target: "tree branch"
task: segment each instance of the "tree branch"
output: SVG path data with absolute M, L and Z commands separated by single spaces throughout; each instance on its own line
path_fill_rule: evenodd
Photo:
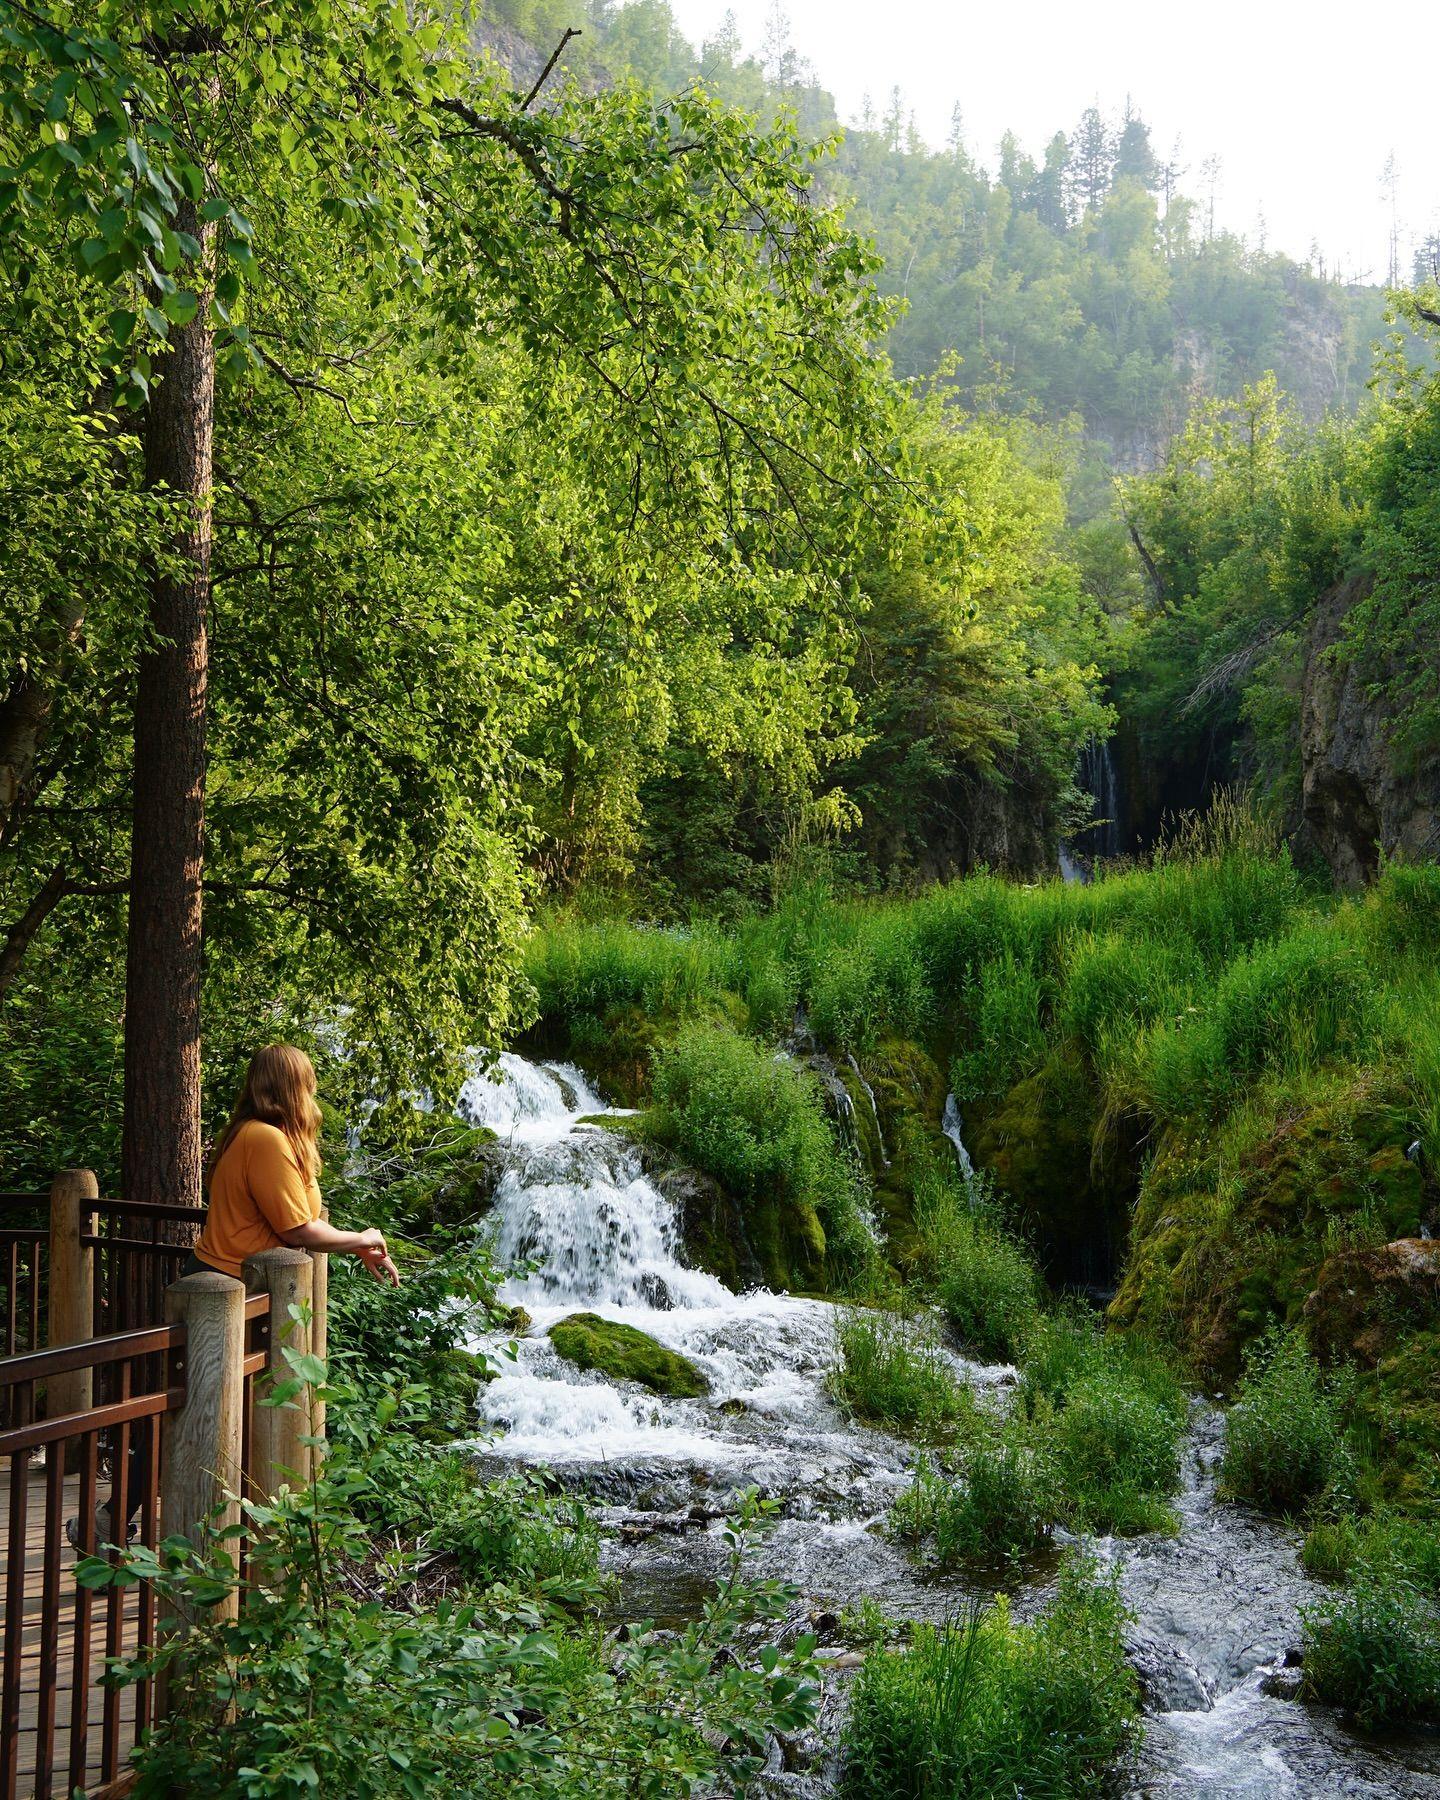
M 563 52 L 571 40 L 582 34 L 580 28 L 567 28 L 538 78 L 521 104 L 521 112 L 527 111 L 542 89 Z

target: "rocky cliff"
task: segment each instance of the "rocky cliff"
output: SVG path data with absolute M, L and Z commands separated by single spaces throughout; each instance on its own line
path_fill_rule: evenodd
M 1390 744 L 1382 670 L 1379 682 L 1336 653 L 1343 640 L 1345 617 L 1368 592 L 1367 578 L 1359 575 L 1341 583 L 1322 598 L 1313 616 L 1303 675 L 1300 741 L 1303 785 L 1298 845 L 1318 852 L 1329 865 L 1338 884 L 1357 887 L 1374 874 L 1381 854 L 1399 854 L 1410 859 L 1440 855 L 1440 753 L 1409 763 L 1396 756 Z

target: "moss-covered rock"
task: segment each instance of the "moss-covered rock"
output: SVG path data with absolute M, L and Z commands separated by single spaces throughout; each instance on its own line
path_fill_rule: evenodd
M 583 1369 L 597 1371 L 614 1379 L 632 1381 L 665 1396 L 687 1398 L 708 1394 L 708 1380 L 691 1361 L 633 1326 L 603 1319 L 592 1313 L 576 1313 L 554 1324 L 548 1334 L 557 1352 Z
M 1303 1312 L 1313 1349 L 1326 1361 L 1350 1360 L 1373 1369 L 1416 1330 L 1440 1329 L 1440 1242 L 1409 1237 L 1375 1247 L 1346 1251 L 1330 1257 L 1322 1266 L 1314 1289 L 1304 1302 Z
M 1237 1376 L 1244 1346 L 1277 1319 L 1298 1326 L 1328 1260 L 1378 1242 L 1417 1235 L 1427 1200 L 1423 1174 L 1403 1153 L 1409 1134 L 1408 1096 L 1379 1076 L 1308 1081 L 1304 1086 L 1258 1094 L 1219 1134 L 1170 1131 L 1159 1143 L 1144 1178 L 1135 1212 L 1128 1263 L 1109 1316 L 1112 1322 L 1172 1343 L 1205 1379 L 1226 1386 Z M 1332 1349 L 1343 1329 L 1338 1323 L 1326 1338 Z
M 893 1263 L 905 1267 L 913 1254 L 914 1195 L 917 1173 L 934 1155 L 953 1163 L 953 1152 L 940 1129 L 948 1087 L 943 1071 L 921 1046 L 910 1040 L 893 1037 L 881 1040 L 860 1062 L 863 1074 L 873 1093 L 889 1166 L 882 1160 L 874 1175 L 874 1206 Z

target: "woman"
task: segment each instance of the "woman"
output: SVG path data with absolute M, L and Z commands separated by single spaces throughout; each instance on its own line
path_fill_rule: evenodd
M 243 1089 L 211 1160 L 207 1219 L 184 1273 L 215 1271 L 239 1279 L 245 1258 L 283 1244 L 313 1251 L 356 1254 L 377 1278 L 398 1286 L 399 1276 L 381 1232 L 373 1228 L 357 1232 L 336 1230 L 320 1218 L 322 1202 L 317 1180 L 321 1164 L 318 1143 L 321 1120 L 313 1065 L 305 1052 L 288 1045 L 270 1045 L 256 1052 L 250 1063 Z
M 181 1274 L 216 1272 L 241 1280 L 245 1258 L 283 1244 L 314 1251 L 356 1254 L 378 1278 L 398 1287 L 399 1275 L 380 1230 L 340 1231 L 321 1220 L 319 1134 L 321 1117 L 312 1062 L 303 1051 L 288 1045 L 270 1045 L 258 1051 L 251 1060 L 242 1092 L 211 1160 L 207 1220 Z M 143 1420 L 132 1430 L 124 1496 L 127 1538 L 136 1535 L 132 1520 L 143 1499 L 143 1473 L 149 1453 L 149 1420 Z M 112 1541 L 111 1502 L 102 1502 L 95 1509 L 95 1545 Z M 96 1547 L 82 1543 L 78 1518 L 67 1520 L 67 1536 L 78 1553 Z

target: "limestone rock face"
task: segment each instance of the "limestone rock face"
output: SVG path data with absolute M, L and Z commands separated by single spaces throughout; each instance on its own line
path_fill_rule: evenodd
M 1344 1252 L 1329 1258 L 1320 1269 L 1316 1286 L 1303 1305 L 1313 1347 L 1326 1360 L 1349 1358 L 1373 1368 L 1389 1353 L 1400 1336 L 1440 1324 L 1440 1241 L 1418 1238 L 1402 1238 L 1377 1248 Z
M 1343 636 L 1345 617 L 1368 592 L 1367 577 L 1352 577 L 1323 597 L 1313 618 L 1303 680 L 1300 735 L 1303 778 L 1300 842 L 1317 850 L 1328 863 L 1339 886 L 1357 887 L 1375 873 L 1381 851 L 1414 859 L 1440 854 L 1440 754 L 1406 767 L 1390 748 L 1385 709 L 1368 691 L 1375 677 L 1330 655 Z

